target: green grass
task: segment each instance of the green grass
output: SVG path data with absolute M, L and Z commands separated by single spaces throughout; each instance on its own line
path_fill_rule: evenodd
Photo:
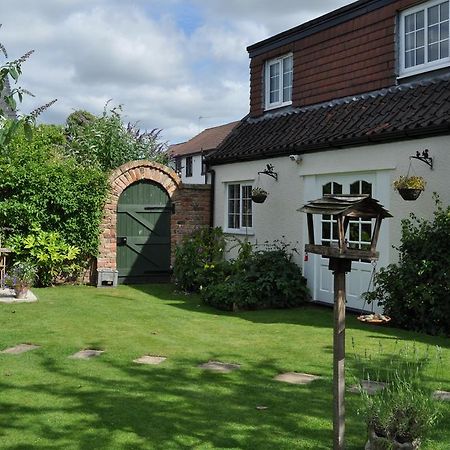
M 36 343 L 42 348 L 19 355 L 0 354 L 0 449 L 36 449 L 259 449 L 275 450 L 290 449 L 330 449 L 332 440 L 332 311 L 312 306 L 291 310 L 276 310 L 236 313 L 222 313 L 202 305 L 197 297 L 173 293 L 172 286 L 154 286 L 110 289 L 68 286 L 35 290 L 40 300 L 33 304 L 0 305 L 0 349 L 22 343 Z M 351 385 L 359 363 L 354 357 L 354 352 L 372 354 L 372 365 L 394 351 L 398 342 L 414 342 L 421 353 L 429 345 L 442 347 L 442 365 L 438 371 L 431 365 L 424 370 L 428 387 L 450 390 L 450 340 L 361 324 L 353 317 L 347 316 L 347 382 Z M 364 446 L 366 430 L 361 417 L 357 415 L 359 395 L 346 394 L 346 436 L 348 449 L 360 450 Z M 444 416 L 434 439 L 422 448 L 430 450 L 448 450 L 450 446 L 450 404 L 444 405 Z M 324 378 L 306 386 L 289 385 L 271 380 L 275 375 L 285 371 L 301 371 L 320 375 Z M 226 374 L 204 372 L 195 366 L 210 359 L 242 364 L 241 370 Z M 83 348 L 98 348 L 106 351 L 101 357 L 90 360 L 72 360 L 67 356 Z M 169 359 L 160 366 L 133 365 L 132 360 L 144 354 L 164 355 Z M 257 405 L 268 406 L 267 410 L 256 410 Z

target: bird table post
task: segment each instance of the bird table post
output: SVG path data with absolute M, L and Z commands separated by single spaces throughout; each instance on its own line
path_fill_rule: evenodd
M 357 261 L 361 259 L 372 260 L 378 259 L 378 252 L 375 251 L 380 229 L 382 218 L 392 217 L 390 213 L 381 206 L 378 201 L 367 195 L 326 195 L 321 198 L 310 202 L 298 210 L 307 213 L 309 244 L 305 244 L 305 252 L 318 254 L 329 259 L 329 268 L 334 274 L 334 315 L 333 338 L 333 450 L 344 450 L 345 418 L 345 317 L 346 287 L 345 281 L 346 273 L 351 271 L 351 260 Z M 375 225 L 371 239 L 371 244 L 368 249 L 356 248 L 349 248 L 345 237 L 350 220 L 358 220 L 359 218 L 370 219 L 376 219 Z M 332 215 L 337 222 L 338 236 L 337 247 L 325 245 L 316 245 L 314 235 L 313 214 L 321 214 Z

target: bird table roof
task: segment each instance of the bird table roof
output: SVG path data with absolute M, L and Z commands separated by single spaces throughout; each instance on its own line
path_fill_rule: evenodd
M 374 218 L 378 216 L 385 218 L 392 217 L 392 215 L 375 199 L 367 195 L 352 195 L 340 194 L 338 195 L 326 195 L 321 198 L 309 202 L 297 210 L 299 211 L 311 214 L 319 214 L 340 215 L 352 217 L 363 217 Z

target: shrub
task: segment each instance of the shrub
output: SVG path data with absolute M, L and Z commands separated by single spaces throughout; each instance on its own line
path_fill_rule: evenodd
M 402 232 L 401 243 L 399 247 L 399 262 L 381 269 L 375 279 L 375 288 L 373 292 L 366 294 L 368 301 L 376 301 L 384 308 L 384 312 L 392 317 L 392 323 L 403 328 L 433 334 L 450 334 L 450 272 L 450 207 L 444 208 L 436 195 L 436 208 L 433 219 L 418 218 L 412 214 L 409 218 L 402 221 Z
M 229 310 L 234 309 L 286 308 L 299 306 L 309 299 L 309 294 L 305 279 L 302 275 L 301 270 L 292 260 L 293 255 L 288 245 L 278 241 L 262 250 L 253 251 L 247 242 L 242 245 L 237 259 L 231 262 L 231 272 L 228 276 L 217 283 L 209 284 L 202 292 L 202 297 L 206 303 L 221 309 Z
M 175 250 L 174 273 L 175 281 L 178 287 L 183 290 L 189 292 L 199 292 L 201 288 L 214 282 L 219 279 L 228 268 L 228 264 L 224 259 L 225 240 L 221 228 L 200 228 L 190 235 L 185 237 L 182 242 Z
M 103 113 L 99 118 L 85 111 L 76 111 L 69 116 L 66 122 L 66 135 L 68 139 L 68 144 L 65 149 L 67 155 L 74 157 L 79 163 L 85 166 L 92 166 L 97 167 L 104 171 L 108 171 L 133 160 L 147 159 L 167 165 L 168 159 L 165 143 L 160 141 L 160 130 L 142 131 L 135 125 L 129 123 L 125 125 L 122 119 L 122 107 L 118 106 L 108 110 L 106 104 Z
M 79 248 L 75 246 L 67 244 L 57 232 L 46 232 L 39 229 L 35 229 L 33 234 L 26 236 L 16 235 L 9 240 L 8 244 L 15 254 L 18 261 L 26 261 L 37 268 L 37 280 L 39 286 L 49 286 L 55 283 L 61 277 L 65 278 L 78 275 L 81 268 L 76 262 L 77 257 L 80 252 Z
M 99 230 L 105 196 L 107 191 L 107 176 L 101 171 L 91 167 L 80 167 L 73 158 L 62 157 L 61 150 L 66 143 L 62 128 L 54 125 L 41 125 L 36 128 L 31 140 L 26 139 L 23 131 L 16 134 L 4 152 L 0 153 L 0 225 L 11 229 L 9 235 L 26 236 L 33 233 L 35 228 L 58 232 L 63 240 L 68 244 L 77 246 L 80 250 L 77 260 L 78 264 L 88 260 L 96 255 L 98 250 Z

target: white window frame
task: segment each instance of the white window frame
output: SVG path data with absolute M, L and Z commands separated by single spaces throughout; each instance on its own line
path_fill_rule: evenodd
M 428 57 L 428 16 L 427 9 L 445 2 L 442 0 L 433 0 L 421 4 L 412 8 L 402 11 L 399 16 L 399 74 L 398 78 L 401 78 L 418 74 L 450 66 L 450 51 L 448 57 L 429 62 L 427 61 Z M 405 17 L 420 11 L 424 11 L 424 63 L 407 68 L 405 68 Z M 450 0 L 446 0 L 449 4 Z
M 293 104 L 292 103 L 293 77 L 293 53 L 289 53 L 279 57 L 266 61 L 264 71 L 265 97 L 265 110 L 268 110 L 285 106 Z M 275 64 L 279 64 L 280 68 L 279 75 L 280 73 L 280 84 L 279 88 L 280 98 L 278 102 L 270 102 L 270 66 Z M 292 68 L 291 97 L 289 101 L 283 101 L 283 92 L 284 88 L 283 79 L 283 60 L 288 58 L 292 58 Z
M 253 188 L 253 181 L 233 181 L 225 183 L 225 189 L 224 226 L 224 230 L 226 233 L 237 234 L 253 235 L 254 233 L 253 226 L 254 228 L 254 211 L 251 199 L 250 198 L 251 212 L 252 227 L 246 227 L 242 226 L 243 220 L 243 187 Z M 230 204 L 229 203 L 229 185 L 239 185 L 239 227 L 229 227 L 229 217 L 232 213 L 229 209 Z

